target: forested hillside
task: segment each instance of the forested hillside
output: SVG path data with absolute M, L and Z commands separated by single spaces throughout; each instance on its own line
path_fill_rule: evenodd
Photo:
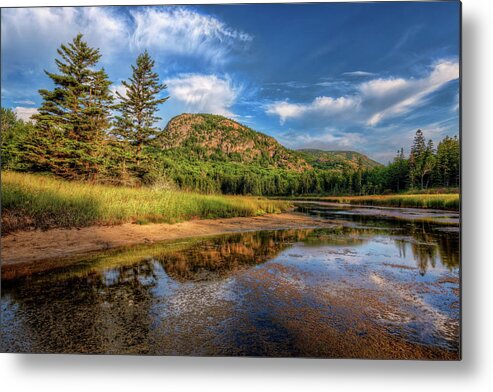
M 329 151 L 314 149 L 299 149 L 299 151 L 308 163 L 310 163 L 313 167 L 324 170 L 357 170 L 360 166 L 364 169 L 369 169 L 383 165 L 375 161 L 360 153 L 353 151 Z

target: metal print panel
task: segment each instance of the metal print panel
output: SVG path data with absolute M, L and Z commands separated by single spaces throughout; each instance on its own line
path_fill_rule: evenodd
M 461 5 L 457 1 L 352 3 L 2 8 L 1 13 L 2 252 L 1 351 L 21 353 L 60 353 L 447 360 L 460 360 L 460 29 Z

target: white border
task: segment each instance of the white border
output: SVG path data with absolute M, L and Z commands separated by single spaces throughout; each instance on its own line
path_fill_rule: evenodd
M 195 358 L 46 355 L 14 355 L 0 354 L 0 388 L 4 391 L 72 391 L 107 390 L 116 392 L 161 390 L 166 391 L 255 391 L 259 390 L 309 392 L 317 390 L 332 391 L 396 392 L 447 391 L 488 391 L 493 385 L 492 335 L 493 317 L 493 259 L 490 248 L 493 217 L 492 212 L 493 187 L 492 183 L 493 141 L 492 109 L 493 67 L 493 1 L 477 0 L 463 0 L 463 205 L 463 362 L 418 362 L 287 359 Z M 0 0 L 0 6 L 78 5 L 173 4 L 169 1 L 110 1 L 40 1 Z M 182 3 L 198 4 L 203 2 L 193 1 L 176 1 Z M 230 3 L 235 2 L 217 0 L 213 3 Z

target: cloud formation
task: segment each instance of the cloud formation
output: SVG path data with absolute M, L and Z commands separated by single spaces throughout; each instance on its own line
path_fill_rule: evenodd
M 191 74 L 182 74 L 175 78 L 167 80 L 166 82 L 170 96 L 173 101 L 177 101 L 184 107 L 185 111 L 193 113 L 209 113 L 222 115 L 230 117 L 235 117 L 234 113 L 232 113 L 231 108 L 235 102 L 242 88 L 233 85 L 232 81 L 227 77 L 222 78 L 215 75 Z
M 286 146 L 294 148 L 304 148 L 327 149 L 331 150 L 334 149 L 340 149 L 344 150 L 351 149 L 360 149 L 366 142 L 366 138 L 362 135 L 355 133 L 346 133 L 338 131 L 334 129 L 326 128 L 321 134 L 313 135 L 304 133 L 288 132 L 282 135 L 280 139 Z
M 2 52 L 10 53 L 17 63 L 30 58 L 36 57 L 37 59 L 52 58 L 56 49 L 61 43 L 70 40 L 81 31 L 90 44 L 100 48 L 106 53 L 110 53 L 122 46 L 126 40 L 126 35 L 128 34 L 127 25 L 122 17 L 117 15 L 111 7 L 59 7 L 41 8 L 8 8 L 2 10 L 1 30 L 2 34 Z
M 35 108 L 22 107 L 18 106 L 13 109 L 13 110 L 16 115 L 18 119 L 20 119 L 24 121 L 29 121 L 31 120 L 31 116 L 38 113 L 38 110 Z
M 304 116 L 320 116 L 334 116 L 357 108 L 359 101 L 357 97 L 343 97 L 335 98 L 322 96 L 314 99 L 311 103 L 305 104 L 293 104 L 285 101 L 283 102 L 278 102 L 267 106 L 267 113 L 279 116 L 282 125 L 285 121 L 289 119 L 300 118 Z
M 234 49 L 235 45 L 248 43 L 252 40 L 251 36 L 243 32 L 230 28 L 218 19 L 212 16 L 200 14 L 189 9 L 170 7 L 149 8 L 131 12 L 134 28 L 130 38 L 130 45 L 140 50 L 144 48 L 159 48 L 160 53 L 184 55 L 199 55 L 209 60 L 216 62 L 224 61 L 228 52 Z
M 345 72 L 341 75 L 360 77 L 371 76 L 377 75 L 375 73 L 364 71 L 353 71 L 349 72 Z
M 15 8 L 2 10 L 1 30 L 2 34 L 2 51 L 9 54 L 16 64 L 30 64 L 29 59 L 35 57 L 43 63 L 52 58 L 60 44 L 70 41 L 77 33 L 83 33 L 90 45 L 102 49 L 103 61 L 112 61 L 104 56 L 130 50 L 134 52 L 153 47 L 163 55 L 185 55 L 203 58 L 212 62 L 226 62 L 228 52 L 252 40 L 251 36 L 228 26 L 218 19 L 183 7 L 166 6 L 135 8 L 128 13 L 119 12 L 113 7 L 65 7 Z
M 291 103 L 287 101 L 280 101 L 268 104 L 265 113 L 278 116 L 281 124 L 293 119 L 316 118 L 336 120 L 340 118 L 348 124 L 358 124 L 372 127 L 377 125 L 382 121 L 408 112 L 424 102 L 427 97 L 447 83 L 459 78 L 459 65 L 457 61 L 441 60 L 432 65 L 427 75 L 421 78 L 378 78 L 359 84 L 356 89 L 356 93 L 351 95 L 336 97 L 321 96 L 308 103 Z

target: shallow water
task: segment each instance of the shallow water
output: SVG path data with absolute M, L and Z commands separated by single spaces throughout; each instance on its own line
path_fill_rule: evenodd
M 11 352 L 64 352 L 172 355 L 211 355 L 391 358 L 459 359 L 459 234 L 458 227 L 387 219 L 348 209 L 304 204 L 301 211 L 327 220 L 327 228 L 252 232 L 204 238 L 107 253 L 89 258 L 72 267 L 3 283 L 1 305 L 2 349 Z

